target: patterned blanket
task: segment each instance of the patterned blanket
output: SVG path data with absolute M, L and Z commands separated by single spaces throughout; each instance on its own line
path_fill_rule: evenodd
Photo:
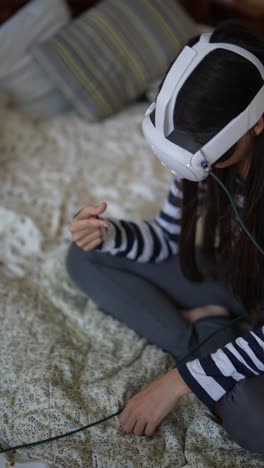
M 75 212 L 86 203 L 108 202 L 108 215 L 127 219 L 150 218 L 156 214 L 166 194 L 171 176 L 148 150 L 141 131 L 141 121 L 146 105 L 136 104 L 101 124 L 89 124 L 70 113 L 43 123 L 32 122 L 13 109 L 1 98 L 0 105 L 0 159 L 1 163 L 0 184 L 0 281 L 1 297 L 0 320 L 0 437 L 3 445 L 13 445 L 42 439 L 66 432 L 108 416 L 123 408 L 128 400 L 146 384 L 176 365 L 173 357 L 138 335 L 124 324 L 98 309 L 96 305 L 77 290 L 65 272 L 65 255 L 70 242 L 68 223 Z M 180 404 L 163 422 L 157 436 L 150 438 L 124 433 L 116 417 L 70 437 L 52 443 L 22 450 L 24 455 L 66 468 L 148 467 L 229 468 L 234 467 L 257 468 L 264 467 L 264 457 L 247 452 L 229 439 L 225 431 L 193 394 L 181 400 Z

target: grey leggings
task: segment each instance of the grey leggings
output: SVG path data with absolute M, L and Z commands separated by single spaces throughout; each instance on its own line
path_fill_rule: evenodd
M 212 280 L 197 283 L 187 280 L 181 272 L 178 255 L 158 264 L 151 263 L 143 264 L 121 257 L 99 252 L 86 252 L 73 243 L 69 250 L 66 261 L 68 273 L 77 286 L 98 304 L 100 308 L 126 324 L 140 335 L 174 356 L 176 361 L 183 360 L 186 355 L 207 337 L 229 323 L 235 316 L 247 314 L 221 282 Z M 257 377 L 246 379 L 236 384 L 233 389 L 220 400 L 218 409 L 224 426 L 232 439 L 246 449 L 264 454 L 264 438 L 262 429 L 264 418 L 264 375 Z M 199 320 L 192 324 L 187 323 L 176 310 L 180 308 L 193 308 L 210 304 L 221 305 L 229 309 L 232 317 L 214 317 Z M 237 327 L 231 327 L 219 332 L 186 360 L 199 358 L 215 351 L 230 341 L 234 341 L 241 332 Z

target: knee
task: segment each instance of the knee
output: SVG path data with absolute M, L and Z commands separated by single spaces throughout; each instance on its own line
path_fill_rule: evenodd
M 77 245 L 73 242 L 70 246 L 66 256 L 65 262 L 67 271 L 69 274 L 71 278 L 78 262 L 78 260 L 77 259 L 79 255 L 78 254 Z
M 72 280 L 76 282 L 84 266 L 85 261 L 86 269 L 88 268 L 89 256 L 89 252 L 85 252 L 84 250 L 77 246 L 78 245 L 74 242 L 73 242 L 70 247 L 67 253 L 65 261 L 67 271 Z
M 95 272 L 96 266 L 101 263 L 101 254 L 95 251 L 85 251 L 81 248 L 77 246 L 77 245 L 74 241 L 70 246 L 66 256 L 65 262 L 67 271 L 72 280 L 79 282 L 80 277 L 89 275 L 91 277 Z
M 263 431 L 264 411 L 264 401 L 263 397 L 264 383 L 264 375 L 249 378 L 239 382 L 222 398 L 217 406 L 217 411 L 221 418 L 224 427 L 231 438 L 243 448 L 258 453 L 264 453 L 264 435 Z

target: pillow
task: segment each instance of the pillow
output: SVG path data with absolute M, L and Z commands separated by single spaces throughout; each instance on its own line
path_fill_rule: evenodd
M 126 104 L 143 94 L 146 90 L 149 83 L 162 76 L 176 55 L 189 38 L 197 33 L 196 26 L 175 0 L 107 0 L 90 9 L 54 36 L 34 49 L 33 54 L 43 68 L 50 76 L 80 114 L 84 117 L 92 121 L 104 118 L 119 110 Z
M 67 24 L 70 20 L 70 16 L 68 8 L 66 4 L 63 0 L 34 0 L 29 3 L 8 20 L 0 26 L 0 41 L 1 45 L 0 52 L 0 91 L 8 94 L 21 106 L 22 110 L 28 112 L 35 117 L 47 117 L 65 108 L 68 103 L 63 94 L 59 91 L 54 83 L 42 69 L 34 58 L 30 52 L 31 48 L 42 41 L 47 39 L 58 31 L 62 26 Z

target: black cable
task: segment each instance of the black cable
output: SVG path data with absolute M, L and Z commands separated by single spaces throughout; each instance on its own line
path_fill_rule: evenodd
M 209 174 L 215 179 L 222 188 L 228 197 L 231 203 L 231 205 L 235 213 L 236 217 L 242 228 L 251 241 L 257 249 L 263 256 L 264 254 L 264 249 L 258 244 L 256 240 L 249 231 L 246 226 L 240 215 L 237 207 L 230 193 L 223 183 L 216 175 L 212 170 L 209 170 Z
M 43 444 L 61 439 L 76 433 L 79 432 L 83 431 L 90 427 L 94 426 L 103 422 L 121 413 L 123 411 L 121 410 L 103 419 L 82 427 L 78 429 L 52 437 L 38 441 L 33 442 L 15 446 L 14 447 L 10 447 L 6 449 L 2 449 L 0 450 L 0 454 L 18 449 L 26 448 L 38 445 L 42 445 Z
M 40 445 L 58 440 L 72 435 L 76 433 L 81 432 L 91 427 L 101 423 L 109 419 L 118 415 L 123 411 L 125 407 L 113 414 L 103 419 L 97 421 L 88 425 L 84 426 L 72 431 L 64 433 L 60 435 L 37 441 L 18 445 L 4 449 L 0 449 L 0 454 L 16 450 L 35 446 Z M 218 333 L 226 328 L 233 326 L 233 324 L 247 317 L 242 315 L 237 317 L 227 324 L 214 332 L 205 339 L 197 346 L 187 354 L 179 361 L 175 367 L 177 368 L 178 366 L 192 355 L 214 336 Z
M 0 449 L 0 454 L 4 453 L 18 449 L 26 448 L 47 443 L 61 439 L 74 434 L 85 430 L 91 427 L 101 423 L 111 418 L 116 416 L 122 412 L 124 408 L 111 415 L 103 419 L 69 432 L 56 436 L 38 441 L 30 443 L 19 445 L 5 449 Z M 209 172 L 220 185 L 226 193 L 230 201 L 235 212 L 236 216 L 242 227 L 260 253 L 264 254 L 264 250 L 260 247 L 256 241 L 249 232 L 243 222 L 238 212 L 237 208 L 231 195 L 227 189 L 217 176 L 212 172 L 214 171 L 208 169 Z M 247 317 L 243 315 L 240 315 L 224 326 L 220 328 L 214 332 L 205 339 L 196 347 L 187 354 L 177 363 L 176 368 L 183 362 L 191 356 L 198 350 L 208 341 L 214 336 L 221 331 L 229 327 L 233 326 L 233 324 Z M 81 210 L 73 216 L 74 217 L 78 215 Z

